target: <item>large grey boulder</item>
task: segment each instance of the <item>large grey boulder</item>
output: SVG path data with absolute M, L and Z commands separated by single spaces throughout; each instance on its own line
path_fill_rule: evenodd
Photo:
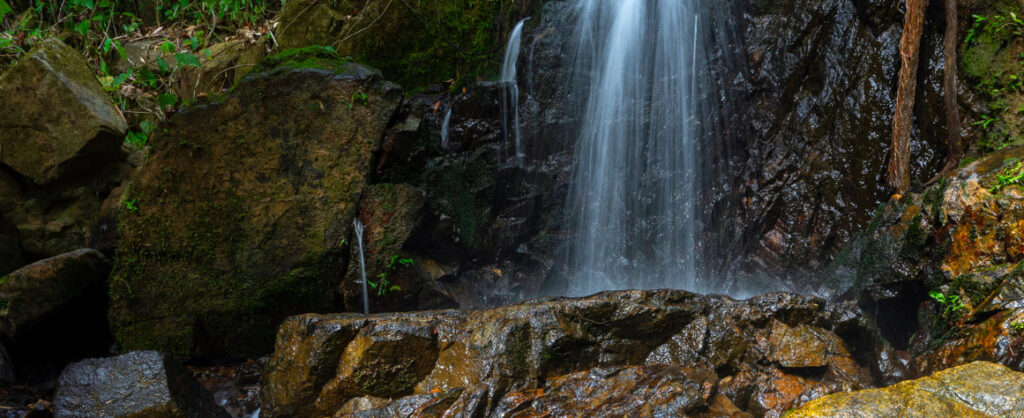
M 81 173 L 110 161 L 122 158 L 121 145 L 127 126 L 123 116 L 105 92 L 88 65 L 77 52 L 57 40 L 50 39 L 42 42 L 0 77 L 0 145 L 0 161 L 37 184 L 47 184 L 67 173 Z
M 60 376 L 54 402 L 56 417 L 228 417 L 227 413 L 214 402 L 214 397 L 198 383 L 185 367 L 164 355 L 154 351 L 134 352 L 111 358 L 88 359 L 69 365 Z

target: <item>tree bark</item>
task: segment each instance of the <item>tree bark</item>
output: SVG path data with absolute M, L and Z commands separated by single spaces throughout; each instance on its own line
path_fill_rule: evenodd
M 906 193 L 910 185 L 910 157 L 909 153 L 913 111 L 917 84 L 917 72 L 920 54 L 920 41 L 923 33 L 924 19 L 924 13 L 929 0 L 906 0 L 906 10 L 903 32 L 900 44 L 900 51 L 902 62 L 899 78 L 895 115 L 893 125 L 892 149 L 887 172 L 889 185 L 900 194 Z
M 940 172 L 933 177 L 926 185 L 930 185 L 937 182 L 950 171 L 958 167 L 964 155 L 966 147 L 962 138 L 962 123 L 959 110 L 957 82 L 958 61 L 957 57 L 958 33 L 958 17 L 957 0 L 946 0 L 946 26 L 944 50 L 945 58 L 944 91 L 944 101 L 947 112 L 947 162 Z M 1023 4 L 1024 0 L 1020 0 Z

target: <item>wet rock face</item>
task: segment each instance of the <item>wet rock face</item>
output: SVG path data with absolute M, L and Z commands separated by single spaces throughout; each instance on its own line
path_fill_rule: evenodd
M 786 415 L 796 417 L 828 416 L 835 417 L 876 416 L 1017 416 L 1024 408 L 1024 374 L 1013 371 L 1003 366 L 982 362 L 976 362 L 940 372 L 932 376 L 897 384 L 891 387 L 830 395 L 811 402 Z
M 1022 169 L 1017 165 L 1024 154 L 1024 148 L 1007 148 L 967 165 L 921 193 L 912 193 L 889 202 L 879 209 L 869 228 L 846 248 L 831 266 L 825 292 L 840 298 L 856 299 L 865 312 L 872 312 L 884 336 L 904 353 L 896 352 L 889 359 L 903 358 L 909 377 L 922 376 L 970 361 L 993 361 L 1021 371 L 1024 366 L 1024 337 L 1024 321 L 1020 311 L 1024 304 L 1024 271 L 1021 266 L 1024 256 L 1021 250 L 1021 218 L 1024 196 L 1019 185 L 1007 181 Z
M 83 249 L 31 264 L 0 278 L 0 331 L 19 375 L 26 380 L 46 379 L 50 373 L 54 375 L 68 362 L 86 357 L 106 354 L 113 342 L 106 323 L 107 298 L 105 282 L 111 269 L 110 264 L 104 256 L 95 250 Z
M 365 228 L 362 238 L 362 255 L 365 266 L 371 312 L 381 312 L 452 307 L 451 301 L 431 297 L 437 293 L 430 284 L 436 277 L 429 272 L 435 261 L 405 252 L 405 248 L 423 219 L 425 192 L 407 184 L 381 183 L 368 187 L 362 197 L 358 216 Z M 359 242 L 353 242 L 350 247 L 350 261 L 342 289 L 346 310 L 356 312 L 363 310 Z M 353 233 L 353 241 L 360 237 Z
M 512 139 L 504 135 L 501 103 L 506 87 L 496 83 L 480 83 L 469 86 L 454 95 L 426 94 L 413 97 L 404 103 L 384 142 L 378 161 L 375 179 L 382 188 L 407 184 L 424 192 L 419 220 L 410 235 L 388 233 L 381 236 L 383 241 L 396 243 L 401 253 L 415 261 L 411 269 L 400 269 L 419 276 L 424 289 L 429 289 L 434 301 L 422 294 L 412 305 L 422 308 L 447 307 L 477 308 L 515 302 L 536 294 L 547 277 L 557 257 L 562 203 L 567 180 L 558 174 L 568 163 L 531 163 L 521 166 L 516 160 Z M 393 222 L 385 218 L 366 218 L 368 228 L 374 228 L 373 222 Z M 447 130 L 443 132 L 445 116 L 450 113 Z M 384 297 L 382 306 L 394 306 Z M 446 147 L 442 145 L 442 133 L 447 139 Z
M 48 40 L 38 46 L 0 77 L 0 108 L 6 109 L 0 117 L 0 162 L 40 185 L 52 182 L 63 176 L 79 174 L 83 170 L 124 158 L 121 152 L 121 143 L 128 124 L 104 91 L 87 64 L 78 52 L 56 40 Z
M 916 358 L 913 364 L 913 370 L 916 376 L 923 376 L 968 362 L 977 361 L 985 361 L 997 363 L 1018 371 L 1024 371 L 1024 309 L 1013 309 L 1000 312 L 982 322 L 965 326 L 953 337 L 937 338 L 927 342 L 937 347 Z
M 60 376 L 54 402 L 56 416 L 61 417 L 199 417 L 229 417 L 224 409 L 216 405 L 212 396 L 196 382 L 187 369 L 164 355 L 151 351 L 133 352 L 116 357 L 84 360 L 68 366 Z
M 903 19 L 896 3 L 879 1 L 862 2 L 845 0 L 795 1 L 753 1 L 741 11 L 743 87 L 733 92 L 741 98 L 738 111 L 745 116 L 740 126 L 732 126 L 748 135 L 746 169 L 742 215 L 744 252 L 750 255 L 750 268 L 761 269 L 778 277 L 821 269 L 837 251 L 870 221 L 873 209 L 888 195 L 883 182 L 891 138 L 891 125 L 899 61 L 898 47 Z M 945 132 L 941 87 L 942 66 L 941 39 L 941 17 L 930 16 L 922 46 L 921 80 L 930 80 L 920 86 L 915 109 L 916 124 L 912 136 L 912 178 L 928 179 L 941 164 Z
M 552 379 L 545 389 L 509 393 L 498 405 L 495 415 L 516 417 L 581 415 L 594 416 L 685 416 L 706 410 L 714 393 L 717 378 L 713 371 L 701 369 L 691 370 L 668 366 L 635 366 L 616 368 L 597 368 Z
M 318 56 L 305 59 L 296 54 L 284 53 L 268 58 L 262 74 L 251 76 L 223 100 L 198 104 L 168 120 L 161 133 L 152 140 L 153 154 L 124 194 L 135 203 L 120 210 L 121 239 L 111 285 L 111 324 L 123 349 L 147 348 L 200 356 L 257 354 L 271 349 L 274 329 L 286 315 L 335 308 L 337 289 L 347 265 L 353 220 L 371 168 L 371 158 L 401 97 L 400 90 L 365 67 Z
M 595 412 L 636 413 L 661 410 L 687 413 L 714 410 L 776 415 L 825 393 L 872 386 L 875 378 L 860 362 L 876 356 L 875 347 L 883 346 L 874 330 L 857 319 L 859 310 L 829 306 L 816 298 L 774 294 L 740 302 L 722 297 L 702 296 L 679 291 L 605 293 L 582 299 L 547 299 L 482 311 L 442 311 L 364 316 L 351 314 L 295 316 L 280 327 L 275 353 L 269 362 L 263 388 L 266 412 L 294 416 L 320 416 L 366 409 L 366 413 L 400 407 L 412 410 L 428 407 L 453 413 L 482 414 L 531 410 L 540 413 L 582 409 Z M 657 402 L 640 402 L 631 395 L 651 390 L 666 394 Z M 396 404 L 373 401 L 379 398 L 399 398 Z

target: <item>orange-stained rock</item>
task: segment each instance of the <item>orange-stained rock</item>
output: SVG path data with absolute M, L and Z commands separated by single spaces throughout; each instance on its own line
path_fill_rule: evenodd
M 834 307 L 815 297 L 773 293 L 742 301 L 671 290 L 607 292 L 584 298 L 551 298 L 482 311 L 432 311 L 406 314 L 348 315 L 306 315 L 289 318 L 282 327 L 263 385 L 266 411 L 272 415 L 319 416 L 360 412 L 387 416 L 428 410 L 475 416 L 494 414 L 499 410 L 542 413 L 583 409 L 597 414 L 654 411 L 656 407 L 674 413 L 708 413 L 704 406 L 718 393 L 727 399 L 714 402 L 721 411 L 747 410 L 759 414 L 780 414 L 796 402 L 836 391 L 870 387 L 873 380 L 867 369 L 853 358 L 872 358 L 874 352 L 853 350 L 854 345 L 873 347 L 882 343 L 854 306 Z M 367 397 L 396 399 L 383 406 L 359 400 Z M 715 389 L 719 376 L 731 383 L 721 391 Z M 699 400 L 687 395 L 699 380 Z M 708 370 L 699 379 L 692 370 Z M 843 340 L 839 332 L 859 339 Z
M 507 395 L 498 405 L 495 415 L 513 417 L 570 416 L 686 416 L 705 410 L 716 390 L 717 378 L 712 370 L 700 369 L 686 369 L 669 366 L 633 366 L 618 368 L 599 368 L 554 378 L 542 389 L 514 392 Z
M 962 337 L 945 342 L 937 348 L 915 359 L 914 368 L 918 376 L 923 376 L 952 367 L 976 361 L 989 361 L 1005 365 L 1017 371 L 1024 371 L 1024 307 L 1012 310 L 1003 311 L 978 324 L 967 326 L 959 332 Z

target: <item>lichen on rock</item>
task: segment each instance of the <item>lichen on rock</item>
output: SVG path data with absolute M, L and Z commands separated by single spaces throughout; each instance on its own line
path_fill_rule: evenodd
M 247 77 L 233 92 L 218 100 L 201 101 L 167 121 L 153 140 L 150 161 L 133 180 L 124 197 L 135 204 L 120 211 L 121 238 L 111 285 L 113 301 L 110 319 L 121 346 L 128 349 L 157 349 L 172 353 L 205 355 L 256 354 L 270 349 L 276 324 L 288 314 L 332 309 L 348 256 L 348 241 L 359 198 L 367 184 L 373 154 L 402 94 L 396 87 L 373 76 L 373 71 L 344 63 L 354 71 L 276 67 Z

